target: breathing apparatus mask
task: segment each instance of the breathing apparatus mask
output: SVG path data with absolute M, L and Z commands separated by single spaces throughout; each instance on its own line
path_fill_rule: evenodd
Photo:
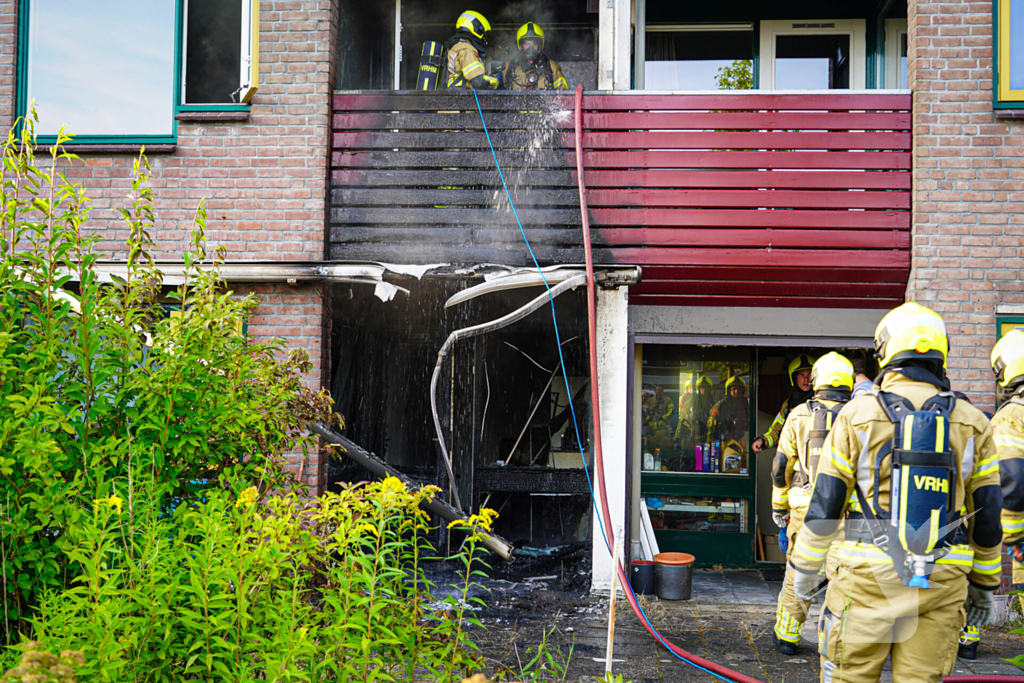
M 542 48 L 540 40 L 532 38 L 522 40 L 521 45 L 521 50 L 526 58 L 532 62 L 540 56 Z

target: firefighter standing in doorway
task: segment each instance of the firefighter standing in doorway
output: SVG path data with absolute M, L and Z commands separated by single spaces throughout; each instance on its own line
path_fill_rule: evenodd
M 781 528 L 786 528 L 789 542 L 787 556 L 787 561 L 795 546 L 810 499 L 810 494 L 824 440 L 843 406 L 850 401 L 854 378 L 854 367 L 848 359 L 832 351 L 814 362 L 810 382 L 815 393 L 811 399 L 791 410 L 782 429 L 777 452 L 772 465 L 773 492 L 772 497 L 773 519 Z M 788 567 L 782 590 L 779 594 L 773 640 L 782 653 L 790 656 L 798 654 L 801 633 L 810 605 L 796 598 L 793 592 L 794 570 Z
M 1003 502 L 993 430 L 982 412 L 951 394 L 944 370 L 949 346 L 942 317 L 917 303 L 907 303 L 887 313 L 876 330 L 875 345 L 882 369 L 880 389 L 854 399 L 843 408 L 825 442 L 803 526 L 789 564 L 795 569 L 794 594 L 806 601 L 817 591 L 818 572 L 842 521 L 847 535 L 838 548 L 838 569 L 828 588 L 818 625 L 822 681 L 877 683 L 886 659 L 891 657 L 894 681 L 937 683 L 953 659 L 965 610 L 968 625 L 982 626 L 992 618 L 992 591 L 999 586 L 1002 533 L 999 517 Z M 971 519 L 963 525 L 962 508 Z
M 491 28 L 486 18 L 476 11 L 465 11 L 459 17 L 456 23 L 456 33 L 445 43 L 447 70 L 446 88 L 498 89 L 501 85 L 501 77 L 487 74 L 483 61 L 485 57 Z
M 567 82 L 558 63 L 550 58 L 544 53 L 545 41 L 544 33 L 540 26 L 531 21 L 519 28 L 516 35 L 517 51 L 516 55 L 505 68 L 504 75 L 505 87 L 511 90 L 568 90 Z
M 778 414 L 765 434 L 760 436 L 752 442 L 751 447 L 755 453 L 759 453 L 765 448 L 775 447 L 778 442 L 783 426 L 790 411 L 810 398 L 814 392 L 810 382 L 811 371 L 815 360 L 806 354 L 800 354 L 788 365 L 788 374 L 791 385 L 791 394 L 783 403 Z

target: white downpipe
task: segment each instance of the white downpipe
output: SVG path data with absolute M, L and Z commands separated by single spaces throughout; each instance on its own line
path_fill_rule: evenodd
M 401 87 L 401 70 L 402 54 L 401 33 L 402 29 L 401 16 L 402 0 L 395 0 L 394 35 L 394 63 L 393 72 L 394 76 L 393 81 L 393 89 L 398 91 Z

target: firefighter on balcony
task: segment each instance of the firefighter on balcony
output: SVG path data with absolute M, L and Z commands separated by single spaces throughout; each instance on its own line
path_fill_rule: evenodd
M 789 364 L 788 371 L 789 380 L 791 385 L 791 394 L 783 403 L 778 414 L 765 434 L 760 436 L 752 442 L 751 447 L 755 453 L 759 453 L 764 449 L 776 446 L 784 424 L 789 412 L 799 405 L 807 401 L 813 394 L 810 379 L 814 359 L 805 354 L 800 354 Z
M 489 34 L 491 30 L 489 22 L 483 15 L 474 11 L 465 11 L 459 17 L 456 23 L 456 33 L 444 44 L 447 55 L 447 88 L 498 89 L 501 85 L 501 76 L 488 75 L 482 61 L 486 56 Z
M 773 488 L 772 497 L 773 519 L 780 528 L 786 528 L 788 537 L 787 560 L 789 559 L 802 528 L 824 440 L 844 405 L 850 401 L 854 378 L 854 367 L 847 358 L 832 351 L 814 362 L 811 377 L 811 384 L 815 393 L 811 399 L 790 411 L 782 430 L 777 453 L 773 460 L 772 471 Z M 801 633 L 810 605 L 796 598 L 793 592 L 794 570 L 788 569 L 778 601 L 773 640 L 782 653 L 790 656 L 798 654 Z
M 1003 503 L 996 446 L 988 419 L 968 402 L 955 399 L 944 373 L 949 343 L 941 316 L 918 304 L 909 302 L 887 313 L 875 332 L 875 347 L 881 365 L 880 388 L 850 401 L 841 411 L 823 447 L 808 509 L 790 561 L 796 598 L 809 601 L 817 590 L 818 572 L 842 521 L 846 536 L 837 549 L 838 568 L 828 587 L 818 626 L 822 681 L 878 682 L 886 659 L 891 656 L 893 681 L 936 683 L 952 662 L 964 610 L 968 625 L 988 624 L 993 612 L 992 592 L 999 584 L 1002 532 L 998 515 Z
M 505 68 L 504 77 L 505 87 L 511 90 L 568 90 L 567 82 L 558 63 L 550 58 L 544 53 L 545 37 L 542 28 L 533 22 L 528 22 L 519 28 L 516 37 L 518 52 Z

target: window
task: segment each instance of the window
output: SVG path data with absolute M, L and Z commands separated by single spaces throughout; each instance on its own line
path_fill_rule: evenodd
M 750 388 L 750 354 L 747 350 L 731 349 L 704 350 L 691 347 L 653 346 L 644 350 L 641 405 L 641 471 L 749 475 L 748 448 L 751 427 Z
M 762 88 L 784 90 L 865 89 L 865 20 L 834 20 L 830 21 L 761 21 L 760 64 L 760 82 Z
M 245 109 L 257 87 L 258 57 L 258 0 L 62 0 L 21 0 L 21 16 L 28 18 L 21 25 L 19 40 L 18 114 L 23 116 L 34 99 L 39 121 L 36 130 L 42 142 L 50 142 L 62 126 L 81 143 L 174 143 L 176 135 L 175 113 L 183 109 Z
M 259 0 L 184 0 L 184 56 L 181 101 L 185 105 L 233 104 L 249 102 L 256 90 L 258 67 L 258 51 L 252 48 L 258 45 L 258 14 Z
M 708 90 L 736 88 L 736 77 L 724 82 L 719 76 L 720 69 L 729 69 L 732 74 L 739 73 L 747 88 L 753 87 L 752 71 L 753 57 L 753 25 L 727 25 L 649 26 L 646 35 L 644 88 L 652 90 Z
M 900 18 L 890 18 L 885 21 L 885 69 L 884 88 L 908 89 L 908 67 L 907 20 Z
M 29 100 L 35 100 L 39 121 L 36 131 L 42 137 L 56 135 L 61 127 L 82 138 L 125 136 L 144 138 L 169 138 L 174 134 L 175 20 L 175 0 L 32 0 L 28 5 L 28 21 L 22 32 L 23 70 L 19 92 L 22 113 L 26 112 Z
M 1017 108 L 1024 107 L 1024 0 L 997 0 L 994 4 L 995 32 L 997 41 L 996 52 L 996 79 L 995 106 L 1005 108 Z

